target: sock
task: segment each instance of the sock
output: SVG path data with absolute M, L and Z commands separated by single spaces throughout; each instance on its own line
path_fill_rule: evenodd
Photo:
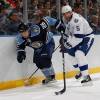
M 88 69 L 88 65 L 84 65 L 79 67 L 83 77 L 87 76 L 88 74 L 89 76 Z
M 43 72 L 43 73 L 45 77 L 47 77 L 51 75 L 55 75 L 54 69 L 52 65 L 50 68 L 45 68 L 40 70 Z

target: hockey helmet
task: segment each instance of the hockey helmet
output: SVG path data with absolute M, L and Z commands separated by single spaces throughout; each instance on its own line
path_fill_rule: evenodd
M 67 5 L 65 6 L 63 6 L 62 9 L 62 14 L 66 13 L 67 12 L 72 12 L 72 10 L 71 6 Z
M 20 25 L 19 23 L 18 30 L 20 32 L 24 32 L 28 30 L 28 25 L 24 24 L 26 23 L 21 23 Z

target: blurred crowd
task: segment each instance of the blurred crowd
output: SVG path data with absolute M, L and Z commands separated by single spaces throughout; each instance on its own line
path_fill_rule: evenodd
M 17 33 L 17 28 L 19 24 L 19 23 L 23 21 L 23 4 L 22 0 L 0 0 L 0 35 L 16 35 Z M 59 13 L 57 9 L 58 9 L 57 2 L 57 0 L 27 0 L 28 10 L 27 9 L 28 13 L 28 17 L 29 21 L 34 22 L 34 16 L 37 11 L 39 12 L 40 11 L 45 13 L 43 13 L 44 15 L 42 16 L 50 16 L 56 18 L 58 18 L 58 13 Z M 87 19 L 92 27 L 93 27 L 94 31 L 96 31 L 96 34 L 100 34 L 100 4 L 96 1 L 100 1 L 98 0 L 86 0 L 88 1 L 87 4 L 88 4 L 87 11 Z M 72 6 L 73 10 L 74 11 L 82 15 L 83 17 L 84 15 L 84 10 L 85 10 L 84 6 L 84 2 L 83 1 L 85 0 L 60 0 L 61 2 L 61 6 L 69 4 Z M 74 3 L 71 2 L 75 1 L 74 2 Z
M 3 35 L 15 35 L 17 32 L 17 28 L 19 24 L 22 20 L 22 6 L 21 5 L 22 1 L 20 0 L 0 0 L 0 34 Z

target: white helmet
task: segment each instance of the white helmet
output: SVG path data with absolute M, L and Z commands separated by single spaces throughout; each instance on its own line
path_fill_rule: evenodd
M 62 14 L 66 13 L 67 12 L 72 12 L 72 10 L 71 6 L 67 5 L 65 6 L 63 6 L 62 9 Z

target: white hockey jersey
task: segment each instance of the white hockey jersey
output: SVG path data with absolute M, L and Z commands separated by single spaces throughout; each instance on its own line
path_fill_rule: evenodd
M 80 41 L 81 43 L 84 37 L 90 35 L 88 34 L 92 33 L 93 30 L 92 29 L 89 24 L 86 20 L 86 19 L 82 17 L 82 16 L 78 14 L 73 12 L 73 15 L 70 21 L 68 23 L 63 17 L 63 21 L 66 27 L 65 34 L 68 35 L 67 42 L 69 42 L 72 46 L 73 47 L 74 47 L 80 43 Z

